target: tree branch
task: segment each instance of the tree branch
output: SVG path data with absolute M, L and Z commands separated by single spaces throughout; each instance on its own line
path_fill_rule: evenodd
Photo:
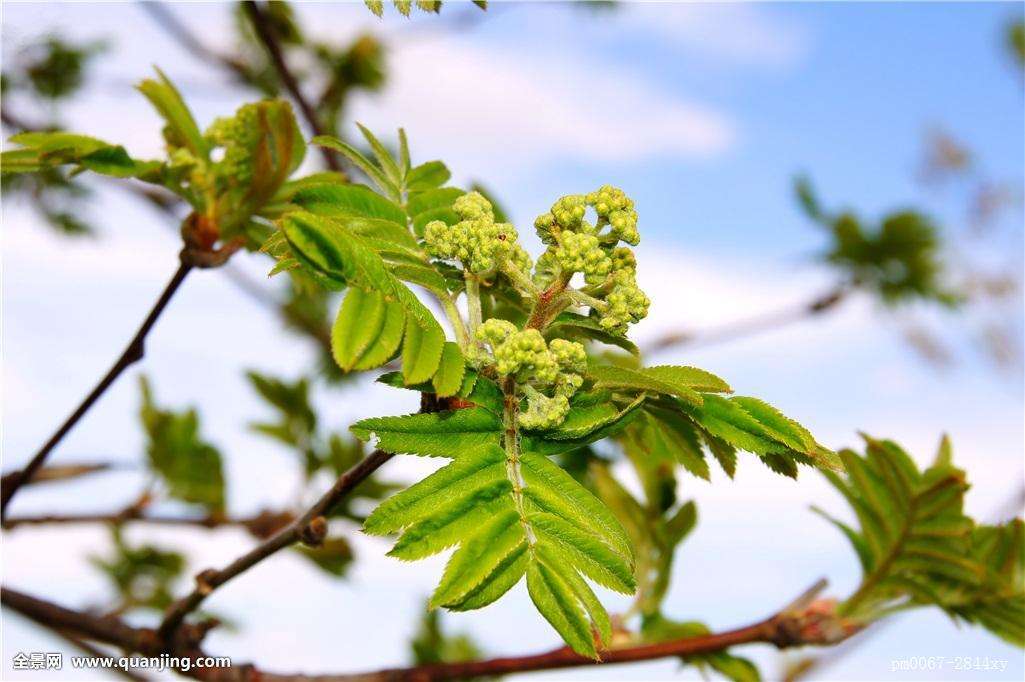
M 52 514 L 32 516 L 10 517 L 3 520 L 2 527 L 5 531 L 24 526 L 52 525 L 112 524 L 142 523 L 152 525 L 190 527 L 210 529 L 229 527 L 242 527 L 256 538 L 268 538 L 283 527 L 294 521 L 294 515 L 288 512 L 275 512 L 266 510 L 254 516 L 233 518 L 213 515 L 201 517 L 164 516 L 147 514 L 135 504 L 120 512 L 112 513 L 65 515 Z
M 204 624 L 182 628 L 176 640 L 168 643 L 157 637 L 155 631 L 149 628 L 136 628 L 115 617 L 101 616 L 73 610 L 3 586 L 0 590 L 0 603 L 42 626 L 58 632 L 115 646 L 126 651 L 155 656 L 165 653 L 186 658 L 191 660 L 205 655 L 199 648 L 199 644 L 211 625 Z M 248 678 L 249 666 L 234 666 L 230 668 L 202 668 L 192 667 L 183 673 L 198 679 L 240 682 Z
M 859 630 L 861 626 L 836 618 L 832 600 L 816 599 L 826 582 L 820 581 L 791 604 L 769 618 L 741 628 L 702 636 L 616 648 L 603 652 L 601 661 L 582 657 L 566 647 L 535 655 L 497 658 L 463 663 L 435 664 L 365 673 L 311 675 L 274 673 L 260 670 L 250 665 L 236 665 L 229 669 L 192 668 L 185 674 L 215 680 L 278 682 L 428 682 L 492 675 L 595 665 L 606 665 L 714 653 L 740 644 L 767 643 L 780 648 L 809 645 L 831 645 L 841 642 Z M 173 639 L 166 639 L 153 629 L 132 627 L 117 618 L 93 615 L 71 610 L 11 589 L 2 588 L 3 604 L 43 626 L 148 655 L 170 654 L 192 658 L 205 655 L 199 646 L 210 625 L 183 625 L 175 630 Z
M 153 18 L 155 22 L 173 38 L 179 42 L 185 50 L 189 52 L 202 61 L 219 63 L 241 81 L 248 83 L 251 79 L 251 75 L 247 66 L 240 60 L 232 56 L 221 53 L 209 47 L 197 38 L 175 15 L 163 2 L 147 1 L 141 1 L 137 4 Z
M 170 640 L 182 624 L 185 617 L 197 608 L 217 588 L 282 549 L 300 541 L 309 545 L 316 546 L 322 542 L 326 531 L 326 516 L 339 501 L 392 457 L 391 453 L 376 450 L 337 479 L 334 485 L 312 506 L 300 517 L 251 550 L 220 570 L 206 570 L 196 576 L 196 588 L 188 595 L 170 606 L 158 630 L 159 637 Z
M 178 268 L 130 342 L 121 355 L 106 374 L 70 416 L 65 421 L 26 465 L 11 481 L 2 491 L 2 501 L 0 501 L 0 518 L 4 517 L 8 505 L 21 486 L 31 480 L 54 448 L 114 382 L 124 370 L 143 358 L 145 351 L 145 340 L 157 320 L 178 289 L 193 266 L 187 259 L 183 258 Z
M 695 347 L 730 341 L 786 326 L 802 320 L 820 315 L 836 307 L 849 296 L 852 290 L 848 285 L 839 285 L 834 290 L 796 307 L 783 309 L 727 324 L 704 331 L 691 332 L 681 331 L 667 334 L 651 343 L 644 350 L 645 354 L 680 346 Z
M 273 27 L 258 4 L 252 0 L 248 0 L 242 3 L 243 8 L 252 23 L 257 36 L 268 52 L 276 72 L 315 135 L 324 135 L 324 130 L 316 111 L 303 94 L 295 77 L 286 63 L 282 49 Z M 320 149 L 326 164 L 331 170 L 340 171 L 341 165 L 337 156 L 329 149 L 322 147 Z
M 43 467 L 36 472 L 31 481 L 27 481 L 26 484 L 34 484 L 46 482 L 55 482 L 67 480 L 94 473 L 110 470 L 119 467 L 113 463 L 84 463 Z M 13 482 L 23 475 L 21 470 L 15 470 L 4 474 L 0 480 L 0 490 L 6 492 Z

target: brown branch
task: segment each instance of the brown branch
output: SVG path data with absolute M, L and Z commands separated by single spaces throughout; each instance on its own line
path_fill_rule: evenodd
M 365 673 L 312 675 L 298 674 L 279 674 L 260 670 L 250 665 L 236 665 L 229 669 L 193 668 L 185 673 L 204 679 L 250 682 L 426 682 L 571 667 L 615 664 L 713 653 L 741 644 L 766 643 L 781 648 L 810 645 L 832 645 L 843 641 L 859 630 L 860 626 L 837 618 L 832 601 L 816 599 L 826 583 L 822 580 L 774 616 L 750 625 L 719 633 L 662 642 L 625 646 L 602 652 L 601 662 L 580 656 L 566 647 L 535 655 L 497 658 L 463 663 L 435 664 Z M 115 617 L 93 615 L 71 610 L 8 588 L 2 588 L 3 604 L 43 626 L 148 655 L 170 654 L 192 658 L 205 655 L 199 646 L 210 624 L 183 625 L 175 630 L 173 639 L 166 639 L 153 629 L 132 627 Z
M 0 503 L 0 519 L 6 512 L 7 506 L 20 487 L 31 480 L 54 448 L 123 372 L 126 369 L 143 358 L 145 351 L 145 339 L 165 308 L 178 289 L 193 266 L 187 259 L 183 258 L 178 268 L 130 342 L 121 355 L 110 369 L 76 409 L 56 431 L 3 491 Z
M 334 485 L 300 517 L 251 550 L 220 570 L 206 570 L 196 576 L 196 587 L 192 592 L 169 607 L 158 631 L 161 638 L 170 640 L 182 624 L 185 617 L 197 608 L 214 590 L 280 550 L 297 542 L 315 546 L 322 542 L 326 531 L 326 516 L 339 501 L 393 456 L 377 449 L 337 479 Z
M 103 658 L 110 657 L 110 653 L 104 651 L 96 647 L 84 640 L 69 632 L 58 629 L 53 629 L 52 631 L 71 645 L 79 650 L 88 656 L 95 658 Z M 137 682 L 147 682 L 148 678 L 130 671 L 119 668 L 113 668 L 111 672 L 127 679 Z
M 267 18 L 262 8 L 255 1 L 247 0 L 242 5 L 253 26 L 257 36 L 267 51 L 276 72 L 315 135 L 324 135 L 324 130 L 317 113 L 309 101 L 303 94 L 295 77 L 286 63 L 281 45 L 274 31 L 273 25 Z M 337 156 L 329 149 L 322 147 L 320 149 L 326 164 L 331 170 L 340 171 L 341 165 Z
M 98 472 L 107 471 L 118 467 L 112 463 L 84 463 L 52 466 L 40 468 L 27 484 L 35 484 L 47 482 L 59 482 Z M 15 470 L 2 475 L 0 482 L 0 490 L 6 491 L 22 474 L 22 470 Z
M 111 616 L 100 616 L 70 609 L 3 586 L 0 590 L 0 601 L 4 606 L 49 629 L 74 636 L 115 646 L 126 651 L 152 656 L 158 656 L 165 653 L 193 660 L 205 656 L 199 645 L 212 623 L 207 623 L 180 628 L 175 641 L 167 642 L 156 636 L 154 629 L 132 627 L 119 618 Z M 242 665 L 237 665 L 230 668 L 202 668 L 190 666 L 189 670 L 180 670 L 184 674 L 195 678 L 215 682 L 242 682 L 250 679 L 250 667 Z
M 242 527 L 256 538 L 267 538 L 294 520 L 294 515 L 288 512 L 275 512 L 267 510 L 250 517 L 228 517 L 213 515 L 199 517 L 161 516 L 146 513 L 137 505 L 132 505 L 120 512 L 111 513 L 64 515 L 53 514 L 32 516 L 10 517 L 3 520 L 2 525 L 3 530 L 11 530 L 23 526 L 56 525 L 110 524 L 117 525 L 136 523 L 165 526 L 191 527 L 209 529 L 232 527 Z
M 252 76 L 249 69 L 243 61 L 233 56 L 221 53 L 211 48 L 198 39 L 185 24 L 180 21 L 170 9 L 162 2 L 148 1 L 143 0 L 137 4 L 152 17 L 151 18 L 186 50 L 202 61 L 213 62 L 220 64 L 233 74 L 238 80 L 247 83 L 251 82 Z
M 615 648 L 602 652 L 600 662 L 580 655 L 566 647 L 528 656 L 504 657 L 470 662 L 433 664 L 331 678 L 339 682 L 429 682 L 574 667 L 628 663 L 671 657 L 690 656 L 718 652 L 737 645 L 755 643 L 768 643 L 780 648 L 808 645 L 832 645 L 844 640 L 859 630 L 861 626 L 838 619 L 835 614 L 833 601 L 815 599 L 826 586 L 826 580 L 821 580 L 790 604 L 769 618 L 737 629 L 701 636 Z
M 695 347 L 730 341 L 786 326 L 793 323 L 820 315 L 833 309 L 848 297 L 852 290 L 848 285 L 840 285 L 833 290 L 808 302 L 796 307 L 779 310 L 738 321 L 704 331 L 688 332 L 684 331 L 667 334 L 655 340 L 644 349 L 646 354 L 680 346 Z

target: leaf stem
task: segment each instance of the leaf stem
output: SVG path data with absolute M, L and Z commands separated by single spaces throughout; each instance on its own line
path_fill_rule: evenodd
M 442 295 L 438 293 L 437 298 L 452 326 L 458 342 L 461 348 L 465 350 L 470 342 L 466 327 L 462 317 L 451 296 L 447 295 Z
M 467 271 L 464 275 L 465 280 L 469 327 L 470 342 L 475 344 L 478 343 L 476 334 L 478 329 L 482 322 L 482 312 L 480 294 L 480 280 L 473 274 Z
M 566 299 L 561 296 L 569 284 L 572 273 L 563 273 L 548 288 L 540 293 L 524 328 L 543 330 L 566 305 Z
M 512 495 L 517 512 L 527 540 L 528 548 L 532 549 L 536 539 L 533 530 L 527 520 L 523 502 L 523 496 L 522 492 L 525 486 L 520 469 L 520 440 L 517 421 L 519 408 L 519 399 L 517 395 L 517 385 L 514 377 L 509 376 L 503 381 L 502 388 L 504 396 L 503 408 L 504 449 L 506 454 L 507 468 L 507 475 L 513 487 Z

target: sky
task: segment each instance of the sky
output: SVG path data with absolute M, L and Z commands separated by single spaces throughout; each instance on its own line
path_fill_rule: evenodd
M 602 13 L 565 5 L 494 3 L 488 14 L 460 23 L 474 9 L 447 2 L 441 17 L 375 19 L 359 4 L 299 5 L 300 18 L 319 39 L 344 42 L 369 29 L 390 45 L 388 88 L 353 102 L 354 118 L 383 133 L 404 125 L 416 159 L 444 158 L 459 184 L 479 180 L 500 196 L 521 232 L 559 196 L 614 182 L 635 198 L 641 218 L 640 280 L 655 303 L 635 334 L 642 342 L 679 328 L 705 329 L 807 300 L 831 288 L 835 275 L 814 260 L 826 242 L 794 205 L 790 181 L 807 172 L 828 207 L 852 207 L 871 219 L 900 206 L 919 206 L 934 215 L 955 247 L 947 256 L 955 267 L 969 260 L 1022 275 L 1022 213 L 1011 209 L 979 239 L 965 223 L 969 182 L 925 186 L 919 176 L 927 131 L 945 129 L 972 149 L 983 175 L 1019 188 L 1025 179 L 1024 84 L 1002 45 L 1004 26 L 1023 11 L 1016 3 L 632 4 Z M 798 419 L 829 447 L 857 446 L 859 431 L 894 439 L 925 464 L 945 431 L 972 483 L 967 512 L 988 520 L 1023 483 L 1022 364 L 999 370 L 979 350 L 980 324 L 996 314 L 1021 338 L 1021 298 L 1003 308 L 952 315 L 922 307 L 892 312 L 859 295 L 828 316 L 735 342 L 664 351 L 650 361 L 701 366 L 726 378 L 739 393 L 762 397 Z M 176 236 L 161 217 L 102 182 L 89 217 L 103 228 L 99 238 L 71 241 L 52 235 L 28 207 L 5 201 L 2 214 L 3 470 L 24 462 L 112 361 L 176 266 Z M 242 377 L 247 368 L 294 376 L 310 367 L 312 352 L 216 271 L 192 275 L 153 332 L 142 367 L 128 372 L 53 453 L 53 462 L 112 460 L 132 465 L 143 457 L 136 377 L 145 370 L 162 404 L 199 407 L 205 433 L 226 455 L 230 510 L 240 515 L 290 502 L 299 480 L 290 455 L 247 431 L 244 425 L 266 413 Z M 735 481 L 682 479 L 679 494 L 697 501 L 702 522 L 680 551 L 666 608 L 670 615 L 726 629 L 764 617 L 824 575 L 838 597 L 857 584 L 857 562 L 842 537 L 807 508 L 812 504 L 843 513 L 842 501 L 811 471 L 790 482 L 742 456 Z M 443 558 L 412 566 L 384 557 L 387 544 L 350 530 L 361 560 L 347 580 L 330 580 L 290 554 L 273 558 L 218 592 L 209 607 L 241 626 L 210 635 L 207 649 L 276 670 L 334 671 L 371 669 L 401 663 L 419 606 L 440 575 Z M 137 157 L 160 154 L 159 120 L 131 86 L 158 65 L 179 84 L 201 123 L 230 112 L 248 97 L 163 34 L 139 7 L 122 4 L 3 4 L 3 58 L 43 30 L 111 44 L 84 93 L 63 115 L 70 129 L 125 144 Z M 904 615 L 821 670 L 817 679 L 1022 679 L 1023 655 L 979 630 L 957 626 L 937 612 Z M 84 558 L 107 547 L 103 529 L 53 527 L 4 534 L 4 583 L 78 607 L 94 605 L 107 587 Z M 446 615 L 446 625 L 472 633 L 490 654 L 526 653 L 553 646 L 554 635 L 535 613 L 522 586 L 482 612 Z M 127 504 L 144 481 L 130 469 L 77 483 L 24 492 L 11 513 L 109 511 Z M 240 532 L 154 529 L 130 527 L 128 538 L 187 546 L 191 571 L 224 564 L 252 545 Z M 340 428 L 360 417 L 413 411 L 412 398 L 369 384 L 352 391 L 317 390 L 324 421 Z M 661 661 L 625 667 L 564 671 L 532 679 L 698 679 L 696 671 Z M 893 663 L 907 657 L 958 655 L 1009 661 L 1006 671 L 897 672 Z M 231 48 L 229 6 L 205 4 L 172 7 L 206 42 Z M 4 678 L 14 652 L 59 650 L 60 641 L 4 613 Z M 954 362 L 941 368 L 923 360 L 902 338 L 911 323 L 928 327 L 950 347 Z M 787 658 L 767 646 L 737 651 L 757 661 L 767 679 L 777 678 Z M 410 482 L 427 470 L 409 457 L 388 463 L 387 476 Z M 234 265 L 261 279 L 267 260 L 243 254 Z M 605 593 L 610 610 L 623 601 Z

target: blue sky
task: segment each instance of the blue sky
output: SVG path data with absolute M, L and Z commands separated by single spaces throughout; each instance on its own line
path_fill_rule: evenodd
M 789 182 L 797 171 L 811 174 L 827 206 L 852 206 L 869 216 L 910 204 L 934 213 L 957 246 L 950 260 L 972 257 L 1022 273 L 1022 213 L 1012 209 L 981 241 L 970 239 L 964 221 L 968 183 L 926 188 L 917 179 L 925 133 L 940 126 L 971 147 L 986 175 L 1020 188 L 1025 177 L 1023 83 L 1002 45 L 1004 25 L 1022 9 L 1015 3 L 801 4 L 718 5 L 626 4 L 616 13 L 592 14 L 567 6 L 497 4 L 469 29 L 453 30 L 454 3 L 438 18 L 373 20 L 361 6 L 302 5 L 299 14 L 320 38 L 342 41 L 365 29 L 383 32 L 392 44 L 390 89 L 354 103 L 356 117 L 378 131 L 406 125 L 416 158 L 445 157 L 459 182 L 481 179 L 504 199 L 521 231 L 558 196 L 613 181 L 635 196 L 641 214 L 641 281 L 656 303 L 636 332 L 642 340 L 682 326 L 704 328 L 804 300 L 830 287 L 832 276 L 811 259 L 824 242 L 794 207 Z M 701 365 L 727 378 L 739 392 L 764 397 L 805 423 L 831 448 L 857 444 L 857 430 L 895 438 L 924 463 L 945 430 L 976 487 L 968 497 L 969 512 L 985 517 L 1022 483 L 1022 366 L 998 372 L 977 351 L 981 312 L 949 317 L 924 308 L 892 314 L 859 297 L 829 317 L 735 343 L 661 354 L 654 361 Z M 7 203 L 3 210 L 4 470 L 24 461 L 109 364 L 175 266 L 175 236 L 153 213 L 117 192 L 102 191 L 92 217 L 104 226 L 102 238 L 73 243 L 51 236 L 25 207 Z M 842 510 L 841 501 L 811 472 L 796 483 L 774 477 L 748 457 L 734 482 L 683 480 L 680 495 L 698 500 L 703 522 L 681 552 L 668 606 L 672 614 L 726 628 L 761 618 L 824 574 L 840 596 L 857 584 L 857 564 L 840 536 L 806 509 L 811 504 Z M 241 377 L 247 367 L 294 375 L 310 365 L 310 354 L 216 273 L 199 273 L 183 290 L 153 334 L 145 366 L 161 402 L 201 408 L 205 433 L 227 453 L 230 507 L 241 514 L 290 501 L 298 473 L 287 455 L 243 428 L 263 413 Z M 287 555 L 268 562 L 220 592 L 210 607 L 248 626 L 236 633 L 214 633 L 209 648 L 279 670 L 328 671 L 379 667 L 400 662 L 417 605 L 441 572 L 441 560 L 414 567 L 387 559 L 383 542 L 357 537 L 362 564 L 348 582 L 329 581 Z M 51 27 L 72 38 L 108 38 L 113 50 L 98 64 L 96 81 L 67 113 L 68 127 L 126 144 L 139 155 L 159 153 L 158 119 L 129 87 L 157 63 L 179 83 L 202 122 L 230 111 L 246 97 L 162 35 L 139 8 L 128 5 L 4 5 L 4 58 L 25 38 Z M 821 673 L 823 679 L 922 679 L 924 674 L 890 672 L 890 661 L 904 656 L 971 655 L 1010 660 L 1004 675 L 947 671 L 942 679 L 1022 679 L 1022 655 L 978 631 L 955 627 L 938 614 L 907 616 Z M 5 536 L 5 582 L 82 607 L 105 587 L 79 558 L 104 547 L 104 532 L 86 529 L 48 529 Z M 142 457 L 133 369 L 55 451 L 55 461 L 109 459 L 135 463 Z M 455 629 L 472 630 L 494 654 L 534 651 L 555 641 L 520 589 L 484 612 L 448 617 Z M 114 510 L 129 500 L 142 481 L 127 472 L 19 498 L 15 510 Z M 129 537 L 188 545 L 194 571 L 232 559 L 251 543 L 238 533 L 131 530 Z M 342 426 L 359 417 L 412 410 L 407 397 L 369 385 L 360 395 L 319 390 L 317 400 L 331 423 Z M 956 363 L 943 371 L 920 360 L 900 337 L 910 318 L 927 326 L 953 347 Z M 206 40 L 228 48 L 229 10 L 224 4 L 173 8 Z M 636 667 L 563 672 L 547 678 L 612 679 L 696 678 L 665 660 Z M 5 617 L 3 665 L 16 650 L 54 650 L 53 638 Z M 771 680 L 783 665 L 776 651 L 745 648 Z M 1021 296 L 993 311 L 1021 334 Z M 419 462 L 390 462 L 391 476 L 411 480 L 425 470 Z M 239 265 L 258 278 L 268 266 L 260 257 L 243 257 Z M 273 583 L 303 586 L 291 593 L 268 589 Z M 375 618 L 374 637 L 366 637 L 363 617 Z

